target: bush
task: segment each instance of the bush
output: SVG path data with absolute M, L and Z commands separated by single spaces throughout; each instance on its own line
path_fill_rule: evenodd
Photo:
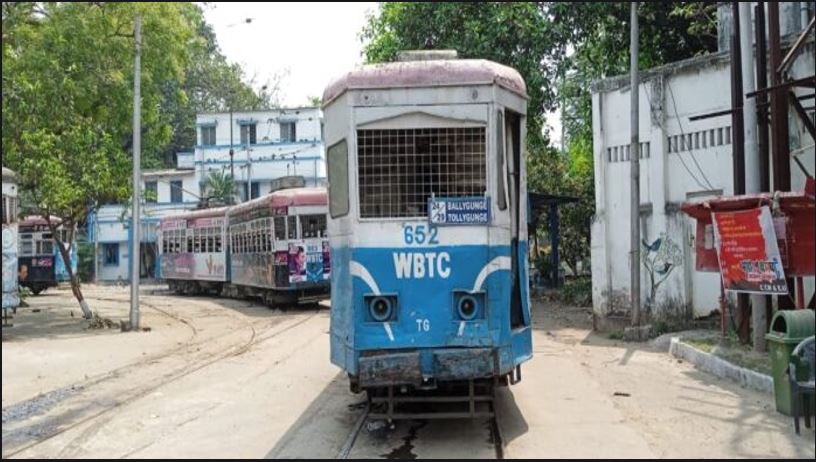
M 590 307 L 592 304 L 592 291 L 591 278 L 582 277 L 566 281 L 561 291 L 561 297 L 563 302 L 582 307 Z
M 77 241 L 77 259 L 77 275 L 81 282 L 92 282 L 94 277 L 94 260 L 95 256 L 94 251 L 94 244 L 80 237 Z

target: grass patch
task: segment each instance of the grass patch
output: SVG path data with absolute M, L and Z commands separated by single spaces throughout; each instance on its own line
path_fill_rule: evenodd
M 612 340 L 623 340 L 624 338 L 624 332 L 622 331 L 614 331 L 608 334 L 608 338 Z
M 700 350 L 714 355 L 731 363 L 763 374 L 770 375 L 772 371 L 770 357 L 765 353 L 757 353 L 752 350 L 752 346 L 739 343 L 735 338 L 729 338 L 721 339 L 717 337 L 684 339 L 682 341 Z

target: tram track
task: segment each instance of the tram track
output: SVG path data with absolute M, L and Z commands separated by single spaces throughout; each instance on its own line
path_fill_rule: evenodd
M 344 460 L 349 458 L 356 444 L 360 439 L 361 433 L 366 426 L 371 412 L 371 407 L 370 403 L 366 403 L 362 413 L 355 421 L 341 448 L 334 458 Z M 501 430 L 495 410 L 495 406 L 492 402 L 489 407 L 494 416 L 488 419 L 487 424 L 489 434 L 489 438 L 492 444 L 494 453 L 494 458 L 498 460 L 504 459 L 504 442 L 501 434 Z M 416 433 L 417 429 L 423 427 L 429 422 L 434 421 L 421 420 L 421 426 L 412 428 L 412 436 L 419 439 L 420 445 L 422 441 Z M 473 457 L 471 453 L 464 453 L 453 458 L 461 459 Z
M 275 322 L 262 324 L 262 334 L 258 333 L 254 324 L 228 309 L 211 308 L 201 301 L 191 300 L 201 310 L 195 313 L 200 316 L 221 315 L 240 322 L 239 330 L 227 328 L 225 332 L 218 335 L 201 338 L 199 330 L 179 313 L 162 309 L 152 303 L 143 301 L 142 305 L 188 326 L 193 334 L 185 344 L 66 387 L 77 391 L 52 404 L 51 408 L 35 415 L 45 414 L 44 418 L 32 425 L 13 425 L 19 421 L 24 422 L 32 415 L 9 419 L 5 418 L 8 408 L 4 409 L 3 457 L 12 457 L 34 448 L 89 422 L 97 421 L 68 443 L 62 451 L 69 453 L 94 434 L 108 421 L 114 417 L 110 412 L 139 400 L 163 386 L 170 384 L 225 359 L 242 355 L 250 351 L 253 347 L 302 325 L 318 314 L 313 313 L 290 322 L 283 316 L 275 316 Z M 129 382 L 130 378 L 138 380 L 135 372 L 151 367 L 159 368 L 163 360 L 180 360 L 182 366 L 171 368 L 170 372 L 159 374 L 141 383 L 117 390 L 114 382 Z M 220 345 L 221 341 L 244 331 L 243 336 L 227 345 Z M 124 299 L 94 297 L 90 299 L 102 301 L 125 302 Z M 98 388 L 106 385 L 112 388 L 100 396 Z M 62 412 L 48 417 L 57 407 Z M 32 399 L 9 407 L 29 404 Z M 92 390 L 93 396 L 85 396 Z

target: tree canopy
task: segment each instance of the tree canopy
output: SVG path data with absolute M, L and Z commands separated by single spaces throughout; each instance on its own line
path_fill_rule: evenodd
M 570 266 L 589 253 L 590 222 L 594 208 L 594 196 L 590 86 L 592 80 L 627 72 L 629 64 L 629 38 L 630 2 L 584 3 L 560 2 L 487 3 L 425 3 L 387 2 L 370 15 L 360 35 L 364 45 L 363 54 L 368 63 L 394 61 L 398 51 L 409 49 L 456 49 L 460 57 L 489 59 L 517 69 L 526 81 L 529 95 L 527 161 L 529 189 L 580 197 L 580 204 L 563 206 L 562 232 L 564 248 L 562 254 Z M 703 2 L 641 2 L 639 6 L 640 28 L 640 68 L 647 68 L 714 50 L 716 46 L 715 4 Z M 561 152 L 552 145 L 544 127 L 545 114 L 556 108 L 562 109 L 564 116 L 566 154 Z
M 204 22 L 201 7 L 191 3 L 24 3 L 2 2 L 2 136 L 3 164 L 18 172 L 20 190 L 31 199 L 31 212 L 58 217 L 69 230 L 84 222 L 89 211 L 103 204 L 126 202 L 131 190 L 131 176 L 134 58 L 134 17 L 142 16 L 141 78 L 142 166 L 148 168 L 171 164 L 175 150 L 195 144 L 195 112 L 222 109 L 228 105 L 242 109 L 256 109 L 273 104 L 278 87 L 269 84 L 259 93 L 246 83 L 240 67 L 228 63 L 219 51 L 211 28 Z M 72 287 L 88 318 L 89 314 L 73 274 Z

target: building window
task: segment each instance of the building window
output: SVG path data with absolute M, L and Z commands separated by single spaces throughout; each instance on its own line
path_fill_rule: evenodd
M 215 133 L 215 126 L 201 126 L 201 144 L 204 146 L 211 146 L 216 144 Z
M 182 190 L 182 181 L 178 180 L 176 181 L 171 181 L 170 184 L 171 194 L 171 198 L 170 203 L 180 203 L 183 201 Z
M 145 201 L 149 203 L 153 203 L 157 202 L 157 181 L 150 181 L 145 183 L 145 191 L 144 193 Z
M 281 142 L 296 142 L 296 122 L 283 122 L 280 124 L 281 138 Z
M 251 198 L 253 199 L 259 197 L 260 197 L 260 183 L 258 182 L 252 182 L 251 185 Z
M 240 143 L 243 145 L 252 145 L 256 144 L 256 124 L 242 124 L 240 128 Z
M 119 243 L 103 243 L 103 266 L 118 266 L 119 262 Z

